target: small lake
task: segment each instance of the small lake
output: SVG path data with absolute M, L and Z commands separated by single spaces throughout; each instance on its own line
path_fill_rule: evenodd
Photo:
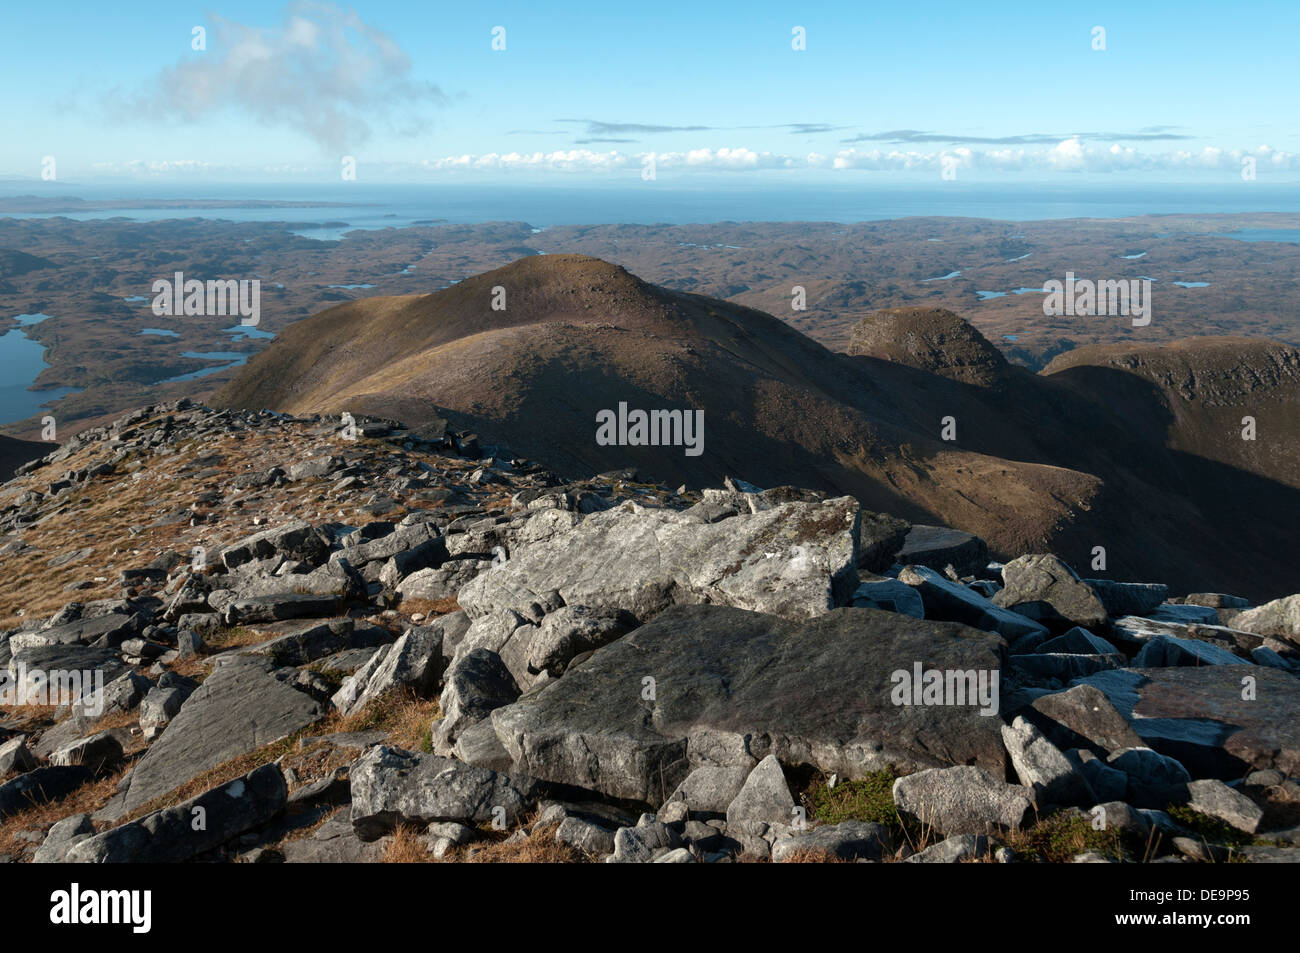
M 0 335 L 0 423 L 10 423 L 28 418 L 41 413 L 45 405 L 70 394 L 79 392 L 77 388 L 61 387 L 38 391 L 28 389 L 42 371 L 49 366 L 44 359 L 45 348 L 37 341 L 27 337 L 24 328 L 45 321 L 50 315 L 36 313 L 13 316 L 20 326 Z
M 198 352 L 188 351 L 182 352 L 181 357 L 227 362 L 221 364 L 165 379 L 156 383 L 162 384 L 195 380 L 231 368 L 245 364 L 251 355 L 238 352 Z

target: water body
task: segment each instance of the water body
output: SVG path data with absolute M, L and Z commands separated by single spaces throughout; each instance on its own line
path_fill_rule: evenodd
M 1047 293 L 1047 289 L 1043 288 L 1038 288 L 1020 287 L 1022 288 L 1012 289 L 1011 293 L 1019 295 L 1030 293 Z
M 420 185 L 310 184 L 132 184 L 125 194 L 122 186 L 15 183 L 0 185 L 0 196 L 39 194 L 80 197 L 89 200 L 175 198 L 357 203 L 354 207 L 175 209 L 122 208 L 72 213 L 1 213 L 24 218 L 65 217 L 78 220 L 125 218 L 143 222 L 183 218 L 252 222 L 295 222 L 294 233 L 321 240 L 336 240 L 349 230 L 402 227 L 433 222 L 456 224 L 519 220 L 537 228 L 571 224 L 672 224 L 769 221 L 874 221 L 915 216 L 961 216 L 1016 221 L 1073 218 L 1110 218 L 1152 214 L 1197 214 L 1247 212 L 1300 212 L 1300 188 L 1255 184 L 1250 190 L 1200 183 L 1098 188 L 1095 182 L 1070 187 L 958 183 L 930 186 L 866 177 L 795 187 L 760 178 L 699 184 L 688 179 L 643 183 L 637 170 L 626 179 L 610 178 L 601 186 L 503 185 L 462 179 L 454 184 Z
M 953 271 L 946 275 L 927 279 L 921 279 L 922 283 L 933 281 L 943 281 L 950 280 L 961 275 L 962 271 Z
M 333 284 L 327 285 L 327 288 L 352 290 L 357 289 L 369 289 L 375 287 L 374 284 L 364 283 L 362 284 Z
M 25 419 L 38 414 L 50 403 L 63 397 L 78 392 L 78 388 L 60 387 L 37 391 L 28 389 L 43 370 L 49 366 L 44 359 L 45 348 L 38 342 L 28 337 L 24 329 L 47 319 L 50 315 L 34 313 L 14 316 L 19 325 L 0 336 L 0 421 L 7 423 Z
M 246 363 L 250 355 L 237 352 L 198 352 L 188 351 L 182 353 L 181 357 L 209 360 L 215 360 L 227 362 L 222 364 L 179 375 L 157 382 L 161 384 L 194 380 L 232 368 Z
M 138 332 L 142 335 L 163 336 L 175 338 L 179 337 L 179 333 L 171 330 L 151 328 L 146 328 Z
M 1120 256 L 1127 260 L 1135 260 L 1143 257 L 1148 253 L 1146 251 L 1139 253 L 1131 255 Z
M 1026 259 L 1034 253 L 1026 253 L 1026 254 L 1010 259 L 1006 260 L 1006 263 L 1012 263 Z
M 1249 242 L 1275 242 L 1300 243 L 1300 229 L 1259 228 L 1243 229 L 1234 232 L 1217 235 L 1214 237 L 1224 237 Z
M 232 342 L 246 339 L 259 339 L 270 340 L 275 338 L 275 334 L 251 325 L 240 325 L 222 329 L 224 333 L 232 334 Z
M 994 299 L 1007 296 L 1008 292 L 988 291 L 976 291 L 976 294 L 981 301 Z
M 1196 282 L 1174 281 L 1173 284 L 1186 288 L 1197 288 L 1210 286 L 1210 282 Z

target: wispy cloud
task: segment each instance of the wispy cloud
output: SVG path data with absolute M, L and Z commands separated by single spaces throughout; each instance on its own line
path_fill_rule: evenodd
M 357 148 L 372 136 L 374 123 L 388 122 L 395 133 L 415 134 L 432 122 L 426 111 L 447 101 L 438 86 L 413 80 L 410 60 L 393 36 L 363 21 L 355 12 L 326 3 L 301 0 L 288 6 L 281 26 L 262 30 L 211 14 L 212 26 L 205 51 L 195 51 L 179 63 L 164 70 L 137 93 L 110 94 L 110 105 L 124 118 L 147 118 L 162 121 L 198 121 L 228 109 L 266 127 L 294 129 L 328 151 L 337 154 Z
M 998 137 L 989 137 L 939 133 L 916 130 L 896 130 L 873 133 L 864 133 L 842 140 L 846 144 L 862 142 L 878 142 L 894 144 L 929 144 L 1044 145 L 1057 143 L 1068 138 L 1096 141 L 1167 141 L 1192 139 L 1196 137 L 1166 131 L 1174 127 L 1149 127 L 1134 133 L 1075 133 L 1068 135 L 1057 133 L 1035 133 Z

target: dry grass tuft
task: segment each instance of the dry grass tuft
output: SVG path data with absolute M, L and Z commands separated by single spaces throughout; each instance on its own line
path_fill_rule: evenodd
M 131 766 L 127 765 L 110 775 L 88 782 L 62 798 L 23 809 L 0 822 L 0 852 L 18 856 L 26 849 L 34 849 L 40 842 L 30 842 L 19 839 L 17 835 L 24 831 L 40 831 L 44 833 L 56 822 L 72 815 L 82 813 L 92 814 L 106 805 Z
M 419 829 L 406 824 L 399 824 L 387 843 L 381 859 L 382 863 L 400 864 L 419 863 L 434 863 L 435 859 L 429 850 Z

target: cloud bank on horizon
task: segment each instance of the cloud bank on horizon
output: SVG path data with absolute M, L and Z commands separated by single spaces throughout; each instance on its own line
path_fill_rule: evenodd
M 911 22 L 907 11 L 890 11 L 889 33 L 905 32 L 918 60 L 949 43 L 969 48 L 958 71 L 913 71 L 900 82 L 888 66 L 895 47 L 876 49 L 865 63 L 839 37 L 857 30 L 886 31 L 859 11 L 800 12 L 762 1 L 751 10 L 755 23 L 718 20 L 732 31 L 711 38 L 707 13 L 693 12 L 692 29 L 667 30 L 678 46 L 665 48 L 655 24 L 624 23 L 603 7 L 559 24 L 520 12 L 498 12 L 506 27 L 464 10 L 422 11 L 383 1 L 348 9 L 320 0 L 296 0 L 270 17 L 253 3 L 234 0 L 185 34 L 176 23 L 119 24 L 167 36 L 166 44 L 143 43 L 137 60 L 89 85 L 72 82 L 26 101 L 15 125 L 31 133 L 0 149 L 0 176 L 33 177 L 36 154 L 58 155 L 65 175 L 140 178 L 336 177 L 342 156 L 392 180 L 468 175 L 511 177 L 769 173 L 814 179 L 856 173 L 1005 175 L 1234 176 L 1244 167 L 1294 180 L 1300 169 L 1300 137 L 1276 121 L 1276 90 L 1216 95 L 1196 87 L 1200 71 L 1171 38 L 1191 15 L 1165 20 L 1148 10 L 1145 21 L 1100 4 L 1095 19 L 1112 22 L 1111 32 L 1073 18 L 953 9 L 944 21 Z M 990 24 L 1014 46 L 1017 28 L 1058 39 L 1064 50 L 1045 72 L 1043 55 L 1027 68 L 976 42 Z M 1230 18 L 1220 21 L 1216 52 L 1225 64 L 1265 65 L 1273 53 L 1257 32 L 1236 34 Z M 668 63 L 685 60 L 698 75 L 668 66 L 637 72 L 643 62 Z M 814 25 L 789 27 L 783 21 L 805 17 Z M 604 47 L 585 34 L 603 29 Z M 861 76 L 873 67 L 886 78 Z M 1170 62 L 1188 72 L 1172 76 Z

